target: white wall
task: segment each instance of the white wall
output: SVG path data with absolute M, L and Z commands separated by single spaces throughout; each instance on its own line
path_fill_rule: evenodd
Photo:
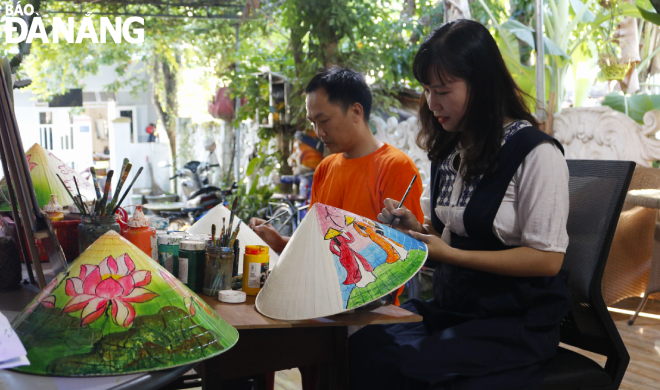
M 91 127 L 89 133 L 80 133 L 81 126 L 74 116 L 73 124 L 69 115 L 69 108 L 35 107 L 34 102 L 29 101 L 30 93 L 15 93 L 19 97 L 16 101 L 15 112 L 24 150 L 27 150 L 36 143 L 40 144 L 47 149 L 52 151 L 59 158 L 77 171 L 81 171 L 88 167 L 92 158 Z M 52 124 L 40 124 L 40 113 L 49 113 L 52 117 Z M 85 117 L 87 120 L 83 126 L 89 126 L 89 118 Z
M 151 85 L 148 90 L 139 92 L 136 97 L 131 92 L 132 88 L 124 87 L 115 94 L 117 102 L 84 103 L 87 116 L 74 116 L 72 124 L 69 114 L 70 108 L 51 108 L 38 104 L 29 88 L 14 90 L 15 112 L 25 151 L 36 143 L 45 144 L 40 129 L 45 126 L 39 124 L 39 112 L 49 112 L 52 116 L 52 125 L 48 125 L 48 147 L 50 151 L 50 127 L 53 135 L 52 151 L 59 158 L 80 172 L 93 165 L 93 152 L 101 153 L 108 140 L 98 140 L 96 134 L 96 119 L 106 119 L 110 128 L 110 121 L 119 116 L 119 112 L 126 109 L 133 110 L 134 140 L 122 139 L 116 147 L 130 150 L 131 163 L 136 158 L 135 173 L 149 154 L 155 153 L 154 159 L 170 161 L 168 137 L 160 136 L 164 147 L 147 145 L 147 134 L 145 130 L 149 123 L 157 123 L 157 114 L 151 99 Z M 117 77 L 112 66 L 102 66 L 96 76 L 86 77 L 82 82 L 84 92 L 100 92 L 104 90 L 104 86 L 115 81 Z M 146 164 L 140 180 L 146 180 L 144 187 L 150 187 L 150 178 Z M 169 191 L 169 181 L 160 179 L 156 173 L 159 183 L 165 191 Z M 143 72 L 141 77 L 148 78 L 147 72 Z M 73 129 L 73 146 L 70 138 Z M 83 131 L 89 126 L 89 132 Z M 132 69 L 137 71 L 139 66 Z M 163 150 L 167 152 L 163 157 Z M 113 146 L 109 146 L 112 152 Z

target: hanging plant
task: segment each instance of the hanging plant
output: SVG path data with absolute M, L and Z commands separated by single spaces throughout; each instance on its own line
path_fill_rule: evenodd
M 607 37 L 599 51 L 599 59 L 598 64 L 605 79 L 610 80 L 622 80 L 630 69 L 632 63 L 628 62 L 622 63 L 618 55 L 619 49 L 618 40 L 613 39 L 613 34 L 615 23 L 614 19 L 616 15 L 621 15 L 622 13 L 618 6 L 619 5 L 617 0 L 604 0 L 606 4 L 602 6 L 610 9 L 610 18 L 606 34 Z
M 610 53 L 599 54 L 599 60 L 598 64 L 605 79 L 610 80 L 622 80 L 630 69 L 631 65 L 630 63 L 619 63 L 619 60 L 617 56 Z

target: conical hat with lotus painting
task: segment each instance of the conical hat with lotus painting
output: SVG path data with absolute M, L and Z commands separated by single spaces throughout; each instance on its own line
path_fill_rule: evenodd
M 95 198 L 95 194 L 93 186 L 88 180 L 86 180 L 56 156 L 51 151 L 43 149 L 39 144 L 35 144 L 25 153 L 28 162 L 30 174 L 37 199 L 40 209 L 47 204 L 51 198 L 51 194 L 56 194 L 60 205 L 67 206 L 73 204 L 73 201 L 67 192 L 67 188 L 73 194 L 77 195 L 77 191 L 74 181 L 75 176 L 82 197 L 87 200 L 91 200 Z M 0 211 L 7 211 L 12 210 L 8 202 L 9 196 L 7 192 L 7 186 L 4 177 L 0 182 Z M 58 174 L 67 187 L 63 186 L 57 176 Z
M 194 293 L 138 248 L 115 232 L 111 231 L 101 237 L 76 259 L 67 270 L 58 275 L 11 324 L 25 346 L 31 365 L 15 369 L 22 372 L 58 376 L 83 376 L 124 374 L 170 368 L 203 360 L 227 351 L 237 342 L 238 332 L 221 318 Z

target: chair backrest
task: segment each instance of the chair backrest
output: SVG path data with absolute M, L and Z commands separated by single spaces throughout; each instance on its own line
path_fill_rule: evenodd
M 608 357 L 605 368 L 618 388 L 629 362 L 629 355 L 603 300 L 601 288 L 602 277 L 619 217 L 635 166 L 634 162 L 626 161 L 579 160 L 567 160 L 570 177 L 569 185 L 570 207 L 567 225 L 569 243 L 561 272 L 571 293 L 573 304 L 572 310 L 561 324 L 561 341 L 573 346 Z

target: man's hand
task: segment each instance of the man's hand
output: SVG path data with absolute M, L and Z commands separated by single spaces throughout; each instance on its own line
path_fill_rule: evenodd
M 384 201 L 385 207 L 377 217 L 379 221 L 387 224 L 391 224 L 391 227 L 396 229 L 407 234 L 410 229 L 416 232 L 423 233 L 423 228 L 412 212 L 404 207 L 396 209 L 400 202 L 387 197 Z
M 284 248 L 288 242 L 289 237 L 282 237 L 279 233 L 270 223 L 264 224 L 265 220 L 259 218 L 253 217 L 250 221 L 249 227 L 268 245 L 276 252 L 281 253 Z

